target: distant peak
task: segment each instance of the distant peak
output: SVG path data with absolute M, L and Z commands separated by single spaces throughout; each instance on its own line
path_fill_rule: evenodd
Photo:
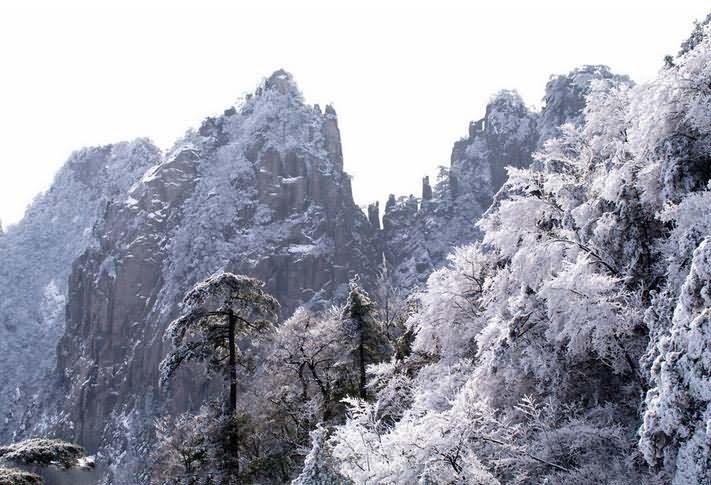
M 264 90 L 276 90 L 284 94 L 286 94 L 293 89 L 297 89 L 292 75 L 283 69 L 279 69 L 272 74 L 264 83 Z
M 616 74 L 607 66 L 603 65 L 584 65 L 574 69 L 567 74 L 561 75 L 552 75 L 546 87 L 547 91 L 553 90 L 563 85 L 568 85 L 584 91 L 588 90 L 592 81 L 608 79 L 618 82 L 629 84 L 634 84 L 628 76 Z
M 515 110 L 527 109 L 524 101 L 520 95 L 516 90 L 501 90 L 491 97 L 487 106 L 490 108 L 494 106 L 505 107 L 511 110 L 517 109 Z

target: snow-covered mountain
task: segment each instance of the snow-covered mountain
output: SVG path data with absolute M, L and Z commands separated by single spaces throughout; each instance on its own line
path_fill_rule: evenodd
M 221 269 L 261 278 L 281 303 L 284 317 L 300 305 L 319 309 L 345 294 L 348 281 L 357 274 L 365 284 L 372 283 L 379 258 L 370 223 L 353 201 L 349 176 L 344 172 L 339 132 L 334 109 L 306 105 L 290 75 L 280 70 L 267 79 L 241 106 L 229 109 L 190 132 L 127 189 L 109 203 L 93 231 L 94 243 L 77 258 L 69 275 L 66 331 L 57 348 L 57 395 L 64 401 L 41 412 L 43 425 L 56 429 L 94 451 L 113 443 L 112 431 L 133 421 L 150 422 L 159 411 L 191 408 L 200 403 L 207 387 L 186 375 L 169 399 L 158 387 L 158 364 L 169 348 L 162 336 L 187 288 Z
M 65 304 L 67 293 L 67 278 L 71 271 L 73 261 L 94 242 L 92 231 L 95 224 L 103 215 L 109 201 L 124 194 L 160 156 L 160 151 L 147 140 L 140 139 L 132 142 L 79 150 L 72 155 L 57 175 L 50 189 L 37 197 L 28 209 L 22 221 L 8 228 L 0 237 L 0 347 L 0 408 L 3 420 L 0 425 L 8 435 L 13 432 L 18 416 L 26 406 L 42 377 L 56 365 L 56 346 L 65 328 Z

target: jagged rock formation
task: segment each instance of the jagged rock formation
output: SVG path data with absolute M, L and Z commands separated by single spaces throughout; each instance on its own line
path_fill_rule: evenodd
M 91 228 L 103 212 L 107 201 L 127 191 L 160 156 L 160 151 L 147 140 L 141 139 L 132 142 L 85 149 L 74 152 L 56 177 L 50 190 L 37 197 L 18 224 L 10 226 L 0 239 L 0 354 L 0 428 L 8 435 L 13 432 L 19 413 L 26 405 L 42 376 L 56 364 L 55 351 L 57 343 L 64 330 L 64 307 L 67 291 L 67 279 L 73 260 L 92 243 Z
M 481 120 L 470 123 L 468 136 L 456 142 L 452 151 L 450 168 L 442 168 L 437 182 L 433 188 L 427 178 L 423 179 L 422 195 L 419 200 L 413 196 L 396 198 L 392 194 L 387 203 L 383 219 L 382 243 L 395 285 L 402 288 L 410 288 L 424 283 L 431 272 L 445 263 L 447 256 L 453 248 L 478 239 L 481 233 L 474 224 L 487 209 L 506 180 L 506 166 L 525 168 L 533 162 L 532 155 L 548 139 L 557 134 L 559 128 L 563 123 L 581 124 L 586 95 L 593 81 L 612 78 L 630 82 L 626 77 L 614 75 L 605 66 L 585 66 L 566 75 L 552 77 L 546 87 L 545 104 L 540 112 L 529 110 L 516 92 L 502 91 L 492 98 Z M 371 211 L 377 211 L 377 206 L 371 206 Z
M 370 223 L 353 201 L 349 176 L 345 174 L 335 110 L 305 105 L 290 75 L 279 70 L 237 109 L 231 108 L 219 117 L 207 119 L 197 131 L 189 133 L 120 200 L 112 202 L 94 231 L 97 243 L 76 260 L 69 281 L 66 332 L 58 347 L 57 372 L 60 383 L 59 392 L 70 403 L 59 407 L 60 420 L 52 425 L 93 452 L 113 443 L 112 432 L 128 423 L 150 420 L 166 401 L 172 410 L 199 405 L 206 388 L 186 373 L 168 400 L 158 385 L 158 364 L 169 348 L 162 338 L 164 329 L 177 312 L 178 304 L 187 288 L 220 269 L 257 277 L 267 282 L 267 289 L 279 299 L 285 316 L 300 305 L 320 305 L 346 293 L 348 280 L 358 273 L 364 282 L 372 281 L 372 262 L 378 260 Z

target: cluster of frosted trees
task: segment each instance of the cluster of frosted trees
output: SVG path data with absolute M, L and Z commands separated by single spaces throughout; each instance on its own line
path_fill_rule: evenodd
M 227 273 L 218 273 L 195 286 L 185 297 L 182 315 L 169 326 L 167 333 L 174 347 L 161 364 L 161 380 L 165 385 L 191 361 L 203 362 L 209 372 L 224 375 L 224 399 L 208 402 L 197 415 L 185 414 L 156 422 L 158 445 L 153 457 L 155 482 L 195 484 L 222 483 L 287 483 L 299 474 L 312 437 L 325 441 L 334 425 L 344 423 L 346 404 L 356 399 L 371 400 L 375 397 L 369 387 L 367 367 L 387 359 L 392 348 L 374 303 L 356 280 L 352 281 L 348 298 L 344 305 L 316 314 L 301 308 L 276 330 L 273 325 L 279 306 L 275 299 L 262 290 L 264 283 L 249 277 Z M 337 483 L 344 479 L 316 449 L 306 461 L 326 477 L 324 483 Z
M 482 242 L 454 251 L 448 268 L 434 273 L 418 299 L 421 307 L 406 323 L 415 338 L 406 356 L 369 368 L 375 400 L 348 400 L 348 420 L 325 441 L 316 433 L 315 450 L 333 460 L 339 472 L 355 483 L 706 483 L 711 481 L 711 344 L 711 191 L 711 43 L 709 26 L 700 28 L 678 56 L 670 60 L 654 82 L 639 86 L 600 80 L 590 93 L 583 127 L 563 126 L 558 137 L 547 142 L 530 169 L 511 169 L 507 183 L 478 225 L 484 233 Z

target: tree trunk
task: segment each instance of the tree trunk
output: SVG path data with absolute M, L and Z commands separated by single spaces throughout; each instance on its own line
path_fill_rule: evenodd
M 230 447 L 235 457 L 236 476 L 239 476 L 240 468 L 239 444 L 237 436 L 238 431 L 236 419 L 237 372 L 236 353 L 236 319 L 234 313 L 230 310 L 228 314 L 228 333 L 229 355 L 229 380 L 230 384 L 229 395 L 229 411 L 230 419 L 235 420 L 233 423 L 234 428 L 230 430 Z
M 235 337 L 236 325 L 236 319 L 233 313 L 230 311 L 228 315 L 228 329 L 229 351 L 229 382 L 230 386 L 229 395 L 229 408 L 230 414 L 234 415 L 236 408 L 237 379 Z
M 386 294 L 385 303 L 385 312 L 386 332 L 388 340 L 391 340 L 390 329 L 391 331 L 390 310 L 390 291 L 388 287 Z
M 362 399 L 366 399 L 366 374 L 365 351 L 365 346 L 363 340 L 363 332 L 362 328 L 363 324 L 361 321 L 361 329 L 359 345 L 360 383 L 360 396 Z

